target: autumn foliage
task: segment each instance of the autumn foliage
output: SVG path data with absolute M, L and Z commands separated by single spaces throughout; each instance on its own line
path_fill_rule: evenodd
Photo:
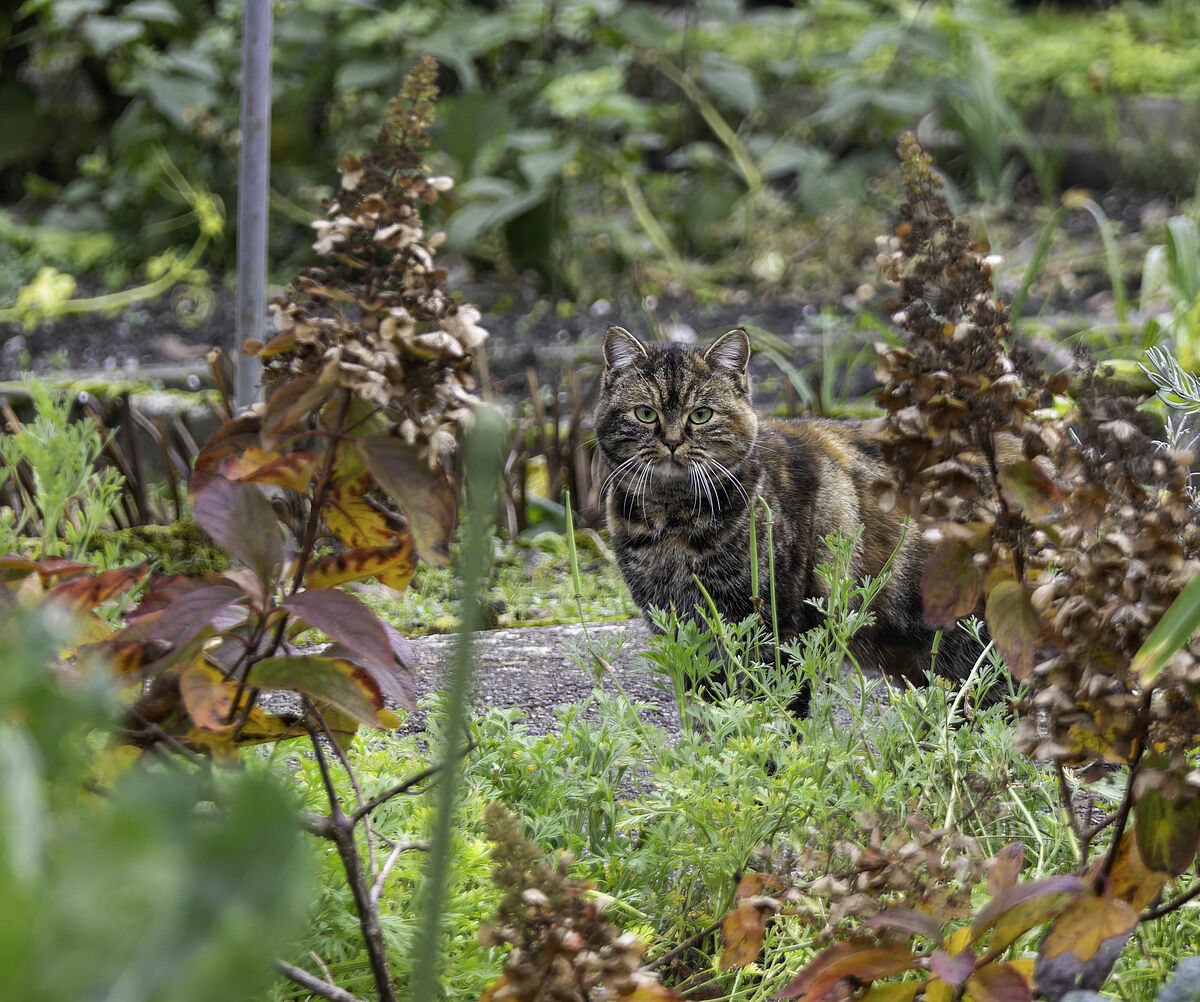
M 880 346 L 878 402 L 887 412 L 887 456 L 899 473 L 893 501 L 926 520 L 938 541 L 923 578 L 926 613 L 937 626 L 972 613 L 982 614 L 1021 691 L 1015 740 L 1020 749 L 1058 770 L 1065 811 L 1083 851 L 1080 871 L 1022 883 L 1016 854 L 988 863 L 989 903 L 966 916 L 932 888 L 916 894 L 857 878 L 864 893 L 853 910 L 866 920 L 855 934 L 818 955 L 778 997 L 837 1002 L 856 994 L 873 1002 L 901 1002 L 922 993 L 932 1001 L 1013 1002 L 1100 986 L 1139 922 L 1168 913 L 1196 895 L 1196 888 L 1171 887 L 1194 866 L 1200 835 L 1200 774 L 1193 768 L 1200 739 L 1200 644 L 1173 605 L 1200 567 L 1200 534 L 1187 478 L 1192 457 L 1157 447 L 1153 420 L 1137 407 L 1142 401 L 1085 366 L 1081 374 L 1046 375 L 1014 341 L 1007 308 L 993 290 L 991 259 L 954 216 L 924 150 L 908 135 L 899 144 L 907 197 L 893 236 L 881 239 L 880 270 L 897 291 L 892 320 L 908 335 L 904 346 Z M 1124 793 L 1114 812 L 1100 819 L 1079 814 L 1072 787 L 1108 773 L 1123 768 Z M 739 964 L 758 955 L 762 925 L 743 923 L 726 948 Z M 1044 928 L 1035 957 L 1010 957 L 1022 936 Z
M 79 661 L 103 660 L 131 694 L 121 735 L 129 746 L 180 755 L 198 765 L 232 760 L 244 746 L 305 736 L 321 766 L 331 813 L 303 817 L 306 828 L 336 845 L 352 889 L 380 999 L 395 998 L 375 904 L 368 896 L 356 829 L 372 809 L 412 785 L 403 783 L 377 799 L 343 811 L 330 776 L 328 756 L 346 748 L 360 726 L 391 727 L 399 722 L 393 709 L 412 705 L 408 641 L 341 586 L 369 576 L 398 591 L 407 587 L 418 561 L 447 564 L 458 517 L 453 472 L 457 442 L 474 417 L 470 352 L 486 337 L 474 307 L 455 305 L 442 287 L 446 274 L 433 264 L 435 240 L 426 238 L 419 209 L 451 185 L 448 179 L 430 177 L 420 155 L 434 111 L 436 63 L 429 57 L 417 62 L 390 108 L 373 153 L 341 162 L 341 194 L 316 226 L 323 265 L 301 274 L 274 307 L 276 334 L 268 343 L 248 346 L 263 360 L 267 401 L 221 425 L 200 451 L 189 486 L 195 522 L 235 560 L 231 570 L 190 576 L 154 574 L 148 565 L 96 573 L 85 563 L 9 556 L 0 560 L 0 574 L 19 601 L 56 601 L 86 621 Z M 115 633 L 94 611 L 137 588 L 142 590 Z M 331 642 L 315 653 L 312 631 Z M 289 970 L 309 988 L 318 979 Z

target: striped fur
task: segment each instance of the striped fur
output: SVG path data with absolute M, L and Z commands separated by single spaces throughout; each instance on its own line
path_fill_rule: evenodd
M 598 444 L 610 469 L 603 493 L 607 522 L 623 576 L 639 608 L 660 607 L 694 619 L 701 596 L 694 579 L 699 579 L 726 620 L 738 621 L 751 615 L 750 519 L 753 499 L 762 497 L 772 510 L 775 586 L 781 634 L 789 639 L 817 625 L 819 614 L 806 599 L 829 592 L 815 568 L 832 560 L 823 538 L 837 531 L 847 535 L 861 524 L 864 530 L 852 559 L 854 578 L 878 575 L 895 552 L 890 581 L 874 604 L 875 626 L 858 638 L 856 654 L 893 675 L 921 681 L 929 665 L 934 631 L 925 624 L 920 597 L 921 572 L 929 548 L 914 525 L 905 530 L 903 516 L 894 508 L 884 511 L 878 500 L 892 477 L 874 441 L 852 423 L 813 418 L 783 419 L 759 418 L 753 408 L 747 366 L 751 346 L 744 330 L 729 331 L 706 350 L 677 345 L 643 344 L 623 328 L 611 327 L 605 337 L 605 368 L 595 421 Z M 944 651 L 938 657 L 940 673 L 961 676 L 972 666 L 978 647 Z M 759 505 L 759 594 L 768 595 L 767 534 Z M 964 647 L 963 640 L 960 630 L 947 633 L 948 648 Z

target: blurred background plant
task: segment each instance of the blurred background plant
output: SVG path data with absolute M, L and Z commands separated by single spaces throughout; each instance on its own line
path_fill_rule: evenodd
M 890 141 L 897 130 L 924 119 L 925 132 L 945 139 L 947 169 L 963 189 L 994 205 L 1012 201 L 1019 177 L 1030 171 L 1041 198 L 1053 197 L 1077 131 L 1100 137 L 1103 162 L 1131 161 L 1125 179 L 1146 172 L 1149 151 L 1157 184 L 1190 170 L 1162 133 L 1129 143 L 1155 124 L 1127 103 L 1150 93 L 1194 98 L 1200 89 L 1200 12 L 1184 0 L 1126 1 L 1104 10 L 1014 6 L 1009 0 L 970 0 L 914 5 L 904 0 L 837 0 L 811 5 L 750 5 L 724 0 L 674 6 L 613 0 L 481 2 L 426 0 L 401 6 L 298 0 L 277 6 L 272 154 L 272 269 L 282 276 L 306 250 L 308 222 L 332 191 L 319 167 L 367 140 L 408 65 L 426 51 L 442 64 L 436 169 L 461 180 L 440 208 L 449 246 L 482 272 L 587 302 L 628 286 L 634 263 L 639 284 L 714 294 L 720 284 L 842 294 L 854 268 L 870 253 L 869 238 L 891 195 Z M 29 0 L 1 23 L 0 122 L 7 140 L 0 161 L 0 230 L 9 246 L 0 258 L 0 307 L 13 305 L 20 286 L 49 295 L 54 276 L 84 276 L 90 292 L 162 277 L 164 254 L 226 280 L 233 265 L 233 234 L 207 224 L 193 197 L 199 190 L 217 215 L 232 202 L 236 178 L 239 5 L 231 0 L 147 0 L 117 6 L 99 0 Z M 190 233 L 198 220 L 206 241 L 197 253 Z

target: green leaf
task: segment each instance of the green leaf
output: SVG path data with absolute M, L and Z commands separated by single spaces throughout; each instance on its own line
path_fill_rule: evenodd
M 699 80 L 704 89 L 719 103 L 732 108 L 744 115 L 751 115 L 762 107 L 762 96 L 756 77 L 752 71 L 735 63 L 717 62 L 710 60 L 708 65 L 702 67 L 699 73 Z
M 382 489 L 400 505 L 408 518 L 418 554 L 423 561 L 439 566 L 447 565 L 449 558 L 449 544 L 456 524 L 457 510 L 448 480 L 441 470 L 431 470 L 414 447 L 397 438 L 385 435 L 358 439 L 357 446 L 361 458 Z
M 466 249 L 480 236 L 498 228 L 547 200 L 550 194 L 544 190 L 537 190 L 501 198 L 494 201 L 479 201 L 468 204 L 451 216 L 446 227 L 447 241 L 452 247 Z
M 106 56 L 115 49 L 127 45 L 144 34 L 144 25 L 137 22 L 111 17 L 93 16 L 83 20 L 80 27 L 81 34 L 99 56 Z
M 613 22 L 615 27 L 629 42 L 647 49 L 660 49 L 672 37 L 673 29 L 652 5 L 642 3 L 631 3 L 624 6 Z
M 1188 583 L 1172 603 L 1155 626 L 1133 659 L 1131 668 L 1144 684 L 1151 685 L 1168 663 L 1173 655 L 1189 642 L 1200 626 L 1200 574 L 1196 574 Z
M 1175 801 L 1169 800 L 1155 790 L 1149 790 L 1141 796 L 1135 808 L 1137 845 L 1142 859 L 1149 868 L 1179 876 L 1191 866 L 1200 844 L 1200 798 L 1192 797 Z
M 168 25 L 173 27 L 181 25 L 183 20 L 177 8 L 166 0 L 134 0 L 121 8 L 121 16 L 127 20 L 137 20 Z
M 315 656 L 280 656 L 265 659 L 254 666 L 250 680 L 251 684 L 261 689 L 288 689 L 303 693 L 318 701 L 328 703 L 357 720 L 372 726 L 395 726 L 397 719 L 394 713 L 384 707 L 383 692 L 378 683 L 367 670 L 344 659 Z
M 1024 678 L 1033 670 L 1037 645 L 1043 633 L 1043 623 L 1031 603 L 1028 588 L 1016 580 L 1001 580 L 988 590 L 985 611 L 986 622 L 997 648 L 1003 656 L 1012 675 L 1019 680 Z
M 339 67 L 335 76 L 334 85 L 336 91 L 371 89 L 397 79 L 397 69 L 395 60 L 391 58 L 368 59 L 360 58 L 343 64 Z
M 216 90 L 210 83 L 185 75 L 148 70 L 142 88 L 149 102 L 178 128 L 186 132 L 192 128 L 192 119 L 195 112 L 211 110 L 217 103 Z
M 1036 524 L 1056 518 L 1061 511 L 1062 495 L 1057 485 L 1050 476 L 1035 464 L 1029 461 L 1020 461 L 1002 466 L 997 473 L 1002 494 L 1007 504 L 1019 508 L 1028 520 Z
M 194 498 L 194 519 L 210 536 L 233 556 L 252 570 L 266 593 L 270 588 L 283 558 L 283 547 L 280 527 L 271 504 L 257 487 L 230 482 L 222 477 L 214 477 Z

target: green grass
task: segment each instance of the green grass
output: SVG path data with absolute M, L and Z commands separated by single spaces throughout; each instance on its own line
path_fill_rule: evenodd
M 476 746 L 464 764 L 443 930 L 446 998 L 474 1000 L 499 974 L 504 952 L 479 946 L 476 932 L 500 901 L 491 883 L 482 812 L 494 800 L 520 815 L 525 833 L 549 854 L 573 853 L 573 872 L 591 881 L 614 923 L 648 943 L 649 961 L 714 924 L 733 904 L 733 889 L 744 872 L 767 869 L 802 890 L 792 916 L 773 923 L 761 961 L 742 971 L 719 972 L 720 943 L 713 933 L 701 939 L 672 976 L 712 982 L 729 999 L 764 1000 L 780 990 L 817 951 L 816 934 L 825 927 L 843 932 L 854 923 L 846 897 L 813 880 L 849 864 L 849 848 L 953 825 L 965 840 L 947 845 L 947 854 L 982 860 L 1014 841 L 1025 846 L 1024 880 L 1073 871 L 1079 863 L 1075 837 L 1060 808 L 1056 776 L 1013 750 L 1013 723 L 1003 706 L 978 708 L 971 688 L 962 697 L 941 680 L 920 689 L 888 692 L 885 681 L 845 675 L 834 638 L 865 585 L 835 592 L 834 632 L 814 631 L 796 652 L 814 688 L 811 718 L 798 721 L 779 711 L 791 693 L 772 665 L 748 668 L 773 698 L 695 702 L 688 689 L 703 674 L 719 687 L 724 669 L 708 632 L 688 625 L 654 638 L 644 664 L 679 701 L 684 726 L 677 735 L 645 721 L 614 679 L 601 679 L 590 698 L 561 710 L 553 734 L 531 733 L 519 709 L 491 710 L 471 724 Z M 512 621 L 570 620 L 577 615 L 564 539 L 546 536 L 539 544 L 497 548 L 492 593 L 508 588 Z M 1133 1002 L 1149 1002 L 1175 963 L 1200 941 L 1199 905 L 1140 928 L 1106 988 Z M 307 935 L 295 945 L 295 960 L 316 953 L 345 989 L 367 991 L 370 983 L 339 866 L 329 861 Z M 366 798 L 426 766 L 442 743 L 443 700 L 435 696 L 426 703 L 432 728 L 426 736 L 360 735 L 351 753 Z M 426 875 L 422 850 L 403 851 L 384 884 L 384 926 L 401 987 L 421 915 L 419 890 Z M 390 800 L 374 817 L 375 833 L 394 844 L 429 838 L 434 820 L 430 794 Z M 577 537 L 582 563 L 597 562 L 582 578 L 586 606 L 631 611 L 610 556 L 583 532 Z M 402 607 L 408 615 L 450 615 L 436 573 L 427 576 Z M 315 807 L 321 800 L 320 780 L 312 761 L 280 757 L 275 764 Z M 752 648 L 756 623 L 719 624 L 726 650 Z M 975 912 L 989 900 L 983 883 L 947 880 L 965 906 Z M 1039 931 L 1018 942 L 1015 955 L 1032 955 Z M 526 581 L 526 562 L 533 558 L 540 576 Z M 294 989 L 279 986 L 276 998 L 300 998 Z M 1115 776 L 1110 793 L 1117 798 L 1123 781 Z
M 578 623 L 581 607 L 576 603 L 566 539 L 562 534 L 548 532 L 512 543 L 494 541 L 492 571 L 485 594 L 485 618 L 491 628 Z M 374 610 L 409 635 L 453 632 L 457 627 L 457 583 L 452 570 L 422 566 L 403 595 L 373 593 L 367 596 Z M 582 611 L 590 622 L 635 618 L 639 614 L 622 583 L 613 553 L 598 534 L 587 529 L 575 533 L 579 555 Z

